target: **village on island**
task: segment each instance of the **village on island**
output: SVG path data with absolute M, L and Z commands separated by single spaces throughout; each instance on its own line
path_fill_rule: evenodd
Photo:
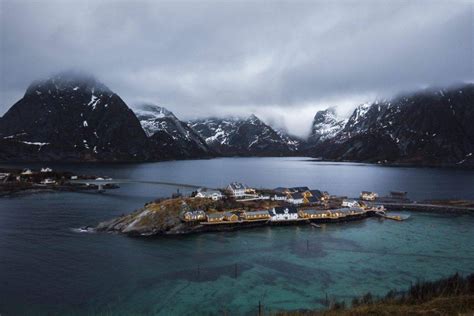
M 239 202 L 244 208 L 230 208 L 224 211 L 208 212 L 198 209 L 185 211 L 181 215 L 183 222 L 198 223 L 204 225 L 226 225 L 262 222 L 270 224 L 287 224 L 303 222 L 325 222 L 358 219 L 372 215 L 376 215 L 398 220 L 402 220 L 401 216 L 388 216 L 383 205 L 373 203 L 379 196 L 374 192 L 362 191 L 358 199 L 351 199 L 339 196 L 332 196 L 328 192 L 310 188 L 306 186 L 294 187 L 278 187 L 271 190 L 265 189 L 256 189 L 238 182 L 232 182 L 224 190 L 201 188 L 191 194 L 194 199 L 210 199 L 216 201 L 225 199 Z M 403 199 L 406 192 L 392 192 L 391 196 L 395 199 Z M 263 201 L 269 201 L 266 208 L 259 208 Z

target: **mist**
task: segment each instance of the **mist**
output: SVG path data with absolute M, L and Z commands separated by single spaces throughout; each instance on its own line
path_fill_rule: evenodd
M 76 69 L 92 74 L 120 96 L 132 107 L 146 101 L 166 107 L 183 120 L 203 117 L 232 115 L 245 116 L 254 113 L 268 123 L 298 136 L 307 135 L 315 112 L 330 106 L 336 106 L 339 115 L 346 117 L 357 104 L 381 98 L 388 98 L 402 92 L 434 86 L 443 87 L 458 82 L 473 82 L 473 4 L 469 2 L 418 1 L 414 3 L 405 1 L 345 1 L 335 4 L 328 1 L 267 2 L 259 1 L 226 2 L 208 1 L 185 2 L 65 1 L 21 1 L 1 0 L 0 115 L 4 113 L 20 98 L 33 80 L 44 78 L 67 69 Z

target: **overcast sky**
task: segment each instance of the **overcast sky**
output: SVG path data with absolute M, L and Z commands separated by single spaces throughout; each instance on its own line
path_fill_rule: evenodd
M 30 82 L 64 70 L 75 69 L 90 72 L 122 97 L 130 107 L 145 101 L 165 106 L 182 119 L 227 114 L 244 115 L 255 113 L 267 122 L 287 129 L 298 136 L 306 134 L 316 110 L 339 105 L 339 114 L 346 115 L 357 103 L 429 86 L 444 86 L 459 82 L 473 82 L 473 5 L 471 1 L 310 1 L 306 2 L 284 1 L 177 1 L 160 3 L 143 1 L 44 1 L 0 0 L 1 45 L 0 58 L 0 116 L 22 96 Z

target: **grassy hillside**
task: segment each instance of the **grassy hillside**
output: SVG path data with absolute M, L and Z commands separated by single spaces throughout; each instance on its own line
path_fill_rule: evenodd
M 453 276 L 433 282 L 420 282 L 410 287 L 407 291 L 400 292 L 390 291 L 384 298 L 375 298 L 369 293 L 362 297 L 354 299 L 350 307 L 346 307 L 345 302 L 334 302 L 328 310 L 324 311 L 302 311 L 282 312 L 275 314 L 281 316 L 348 316 L 373 315 L 474 315 L 474 273 L 465 277 L 455 274 Z

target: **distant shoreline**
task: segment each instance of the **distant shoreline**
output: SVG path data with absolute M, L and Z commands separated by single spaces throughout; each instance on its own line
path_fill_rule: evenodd
M 402 162 L 379 162 L 369 161 L 347 160 L 332 160 L 308 156 L 292 155 L 245 155 L 223 156 L 215 155 L 217 156 L 196 157 L 169 159 L 143 160 L 138 161 L 136 160 L 23 160 L 15 159 L 14 161 L 8 160 L 0 160 L 0 164 L 15 165 L 49 163 L 55 164 L 59 163 L 75 164 L 79 165 L 84 164 L 95 164 L 99 165 L 108 164 L 128 164 L 132 165 L 137 164 L 155 163 L 175 161 L 210 160 L 216 159 L 235 158 L 303 158 L 303 162 L 343 163 L 367 165 L 373 166 L 390 167 L 413 168 L 430 168 L 453 169 L 474 170 L 474 165 L 466 165 L 454 163 L 424 163 Z

